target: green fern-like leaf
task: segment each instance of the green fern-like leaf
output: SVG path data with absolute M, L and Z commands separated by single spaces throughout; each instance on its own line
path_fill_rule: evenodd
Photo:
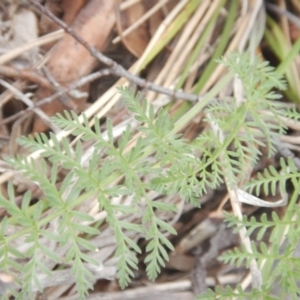
M 278 183 L 280 189 L 282 193 L 286 193 L 286 184 L 287 180 L 291 180 L 294 186 L 298 193 L 300 192 L 299 187 L 298 180 L 299 182 L 300 175 L 296 168 L 292 159 L 288 159 L 287 162 L 281 157 L 280 162 L 281 171 L 279 172 L 272 166 L 264 170 L 263 174 L 259 173 L 258 172 L 257 179 L 253 179 L 249 182 L 245 184 L 245 188 L 247 188 L 250 192 L 256 191 L 254 192 L 258 195 L 262 187 L 266 195 L 271 194 L 275 195 L 277 186 Z
M 145 264 L 149 279 L 155 280 L 168 259 L 168 252 L 175 250 L 167 237 L 176 233 L 172 226 L 158 217 L 159 212 L 175 212 L 176 207 L 160 198 L 154 200 L 149 197 L 149 190 L 168 195 L 176 194 L 199 207 L 199 197 L 206 193 L 208 188 L 215 189 L 226 181 L 230 188 L 235 188 L 248 179 L 247 170 L 257 164 L 261 155 L 260 148 L 266 148 L 269 156 L 274 155 L 276 139 L 286 131 L 281 117 L 299 120 L 299 115 L 296 110 L 285 110 L 284 106 L 275 104 L 280 95 L 271 89 L 285 89 L 285 81 L 266 63 L 252 58 L 247 54 L 230 54 L 220 61 L 238 75 L 244 87 L 245 99 L 217 99 L 205 109 L 207 128 L 191 143 L 175 131 L 174 121 L 163 108 L 158 111 L 138 93 L 126 88 L 119 89 L 126 107 L 140 125 L 136 129 L 127 126 L 119 139 L 115 138 L 112 123 L 109 119 L 103 125 L 95 116 L 93 129 L 86 115 L 79 116 L 74 112 L 59 114 L 51 119 L 62 130 L 70 131 L 78 138 L 72 147 L 67 139 L 59 140 L 52 132 L 48 137 L 44 134 L 19 139 L 19 144 L 31 151 L 39 151 L 43 158 L 37 161 L 26 157 L 6 158 L 9 164 L 33 182 L 37 183 L 44 195 L 34 204 L 29 192 L 24 195 L 20 207 L 16 204 L 12 184 L 8 188 L 8 200 L 0 195 L 0 203 L 11 216 L 3 220 L 0 226 L 0 268 L 22 273 L 22 279 L 19 283 L 22 290 L 19 297 L 30 298 L 36 289 L 41 289 L 38 273 L 51 276 L 51 269 L 39 258 L 44 257 L 63 268 L 67 264 L 71 264 L 80 300 L 85 298 L 95 279 L 87 265 L 97 265 L 97 261 L 88 254 L 96 249 L 89 237 L 100 234 L 92 216 L 80 208 L 92 198 L 97 202 L 99 211 L 106 212 L 106 223 L 113 230 L 116 242 L 117 274 L 121 287 L 125 288 L 130 282 L 138 265 L 137 255 L 142 251 L 131 237 L 137 232 L 147 240 Z M 272 247 L 264 243 L 252 243 L 252 253 L 237 248 L 224 254 L 221 258 L 224 262 L 249 265 L 254 258 L 261 267 L 263 261 L 277 261 L 274 273 L 279 279 L 283 293 L 299 293 L 297 280 L 285 281 L 280 274 L 298 279 L 299 262 L 292 254 L 296 248 L 300 230 L 294 217 L 300 215 L 295 208 L 289 212 L 291 218 L 282 222 L 275 213 L 268 219 L 265 214 L 259 219 L 244 217 L 240 220 L 229 215 L 226 217 L 230 226 L 236 225 L 236 231 L 246 227 L 248 236 L 256 236 L 260 241 L 268 231 L 278 232 L 287 225 L 292 231 L 285 234 L 290 245 L 282 252 L 279 242 L 272 236 L 270 240 Z M 299 194 L 299 173 L 292 160 L 282 160 L 278 169 L 271 166 L 244 185 L 252 192 L 260 193 L 261 189 L 268 193 L 275 194 L 278 188 L 285 194 L 287 180 L 291 181 Z M 245 292 L 241 288 L 210 291 L 202 299 L 274 299 L 270 296 L 272 275 L 266 272 L 262 289 Z M 66 249 L 64 256 L 59 257 L 42 243 L 44 239 Z M 21 252 L 19 248 L 14 248 L 12 241 L 22 239 L 26 244 L 26 251 Z M 137 213 L 137 223 L 129 223 L 125 218 Z M 54 221 L 59 225 L 53 233 L 47 229 Z M 20 231 L 8 236 L 7 232 L 18 226 Z M 132 147 L 135 132 L 142 134 Z M 89 151 L 85 151 L 85 141 L 92 145 Z M 281 272 L 285 262 L 288 267 L 287 271 Z M 127 195 L 130 201 L 122 201 Z M 61 179 L 60 170 L 65 175 Z M 117 204 L 115 198 L 122 199 Z

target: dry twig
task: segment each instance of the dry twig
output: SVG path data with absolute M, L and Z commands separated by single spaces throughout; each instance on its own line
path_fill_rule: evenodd
M 32 5 L 36 7 L 39 11 L 48 17 L 57 24 L 88 50 L 90 54 L 104 64 L 108 66 L 113 74 L 120 77 L 123 77 L 136 84 L 142 88 L 151 90 L 160 93 L 167 95 L 174 98 L 179 99 L 195 102 L 196 101 L 200 101 L 205 97 L 173 90 L 157 85 L 142 78 L 132 74 L 125 69 L 120 65 L 113 60 L 106 56 L 100 52 L 94 47 L 90 45 L 80 36 L 72 29 L 54 15 L 46 8 L 37 2 L 33 0 L 29 0 Z
M 98 71 L 84 77 L 83 77 L 77 81 L 67 87 L 61 87 L 59 91 L 50 96 L 40 100 L 40 101 L 31 105 L 26 109 L 15 114 L 1 121 L 0 120 L 0 125 L 2 125 L 11 122 L 25 114 L 41 106 L 46 103 L 50 103 L 50 102 L 66 93 L 79 88 L 86 84 L 91 82 L 101 77 L 110 75 L 111 73 L 110 69 L 105 69 Z

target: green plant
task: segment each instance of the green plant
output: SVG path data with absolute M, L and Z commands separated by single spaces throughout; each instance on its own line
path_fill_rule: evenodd
M 299 50 L 300 42 L 299 38 L 292 46 L 288 38 L 284 33 L 281 27 L 270 17 L 267 17 L 267 23 L 268 25 L 265 32 L 265 36 L 266 40 L 272 51 L 276 56 L 279 60 L 280 63 L 277 69 L 278 73 L 284 74 L 288 84 L 287 88 L 284 92 L 290 99 L 296 103 L 300 102 L 299 101 L 299 93 L 298 89 L 299 83 L 298 78 L 297 65 L 293 61 Z
M 98 234 L 99 224 L 82 208 L 82 204 L 96 198 L 100 211 L 106 212 L 106 221 L 114 231 L 117 247 L 115 254 L 117 258 L 118 276 L 121 287 L 126 287 L 132 278 L 138 262 L 136 254 L 142 251 L 130 237 L 131 233 L 138 233 L 148 240 L 145 262 L 149 279 L 154 280 L 168 259 L 168 251 L 174 248 L 166 236 L 177 233 L 167 222 L 157 217 L 157 211 L 175 212 L 177 207 L 162 200 L 154 200 L 149 197 L 149 190 L 164 194 L 177 194 L 199 207 L 198 197 L 205 193 L 207 188 L 215 188 L 225 181 L 228 188 L 234 190 L 247 181 L 246 168 L 254 167 L 261 154 L 258 147 L 267 147 L 269 155 L 275 154 L 276 137 L 285 132 L 281 116 L 299 118 L 296 111 L 287 111 L 273 101 L 280 97 L 271 88 L 284 89 L 285 84 L 269 65 L 247 55 L 232 54 L 220 61 L 229 67 L 232 73 L 237 74 L 243 84 L 245 97 L 228 102 L 220 100 L 212 102 L 206 109 L 207 122 L 211 127 L 192 142 L 187 141 L 174 131 L 174 122 L 162 108 L 156 113 L 154 107 L 128 89 L 119 89 L 127 108 L 141 125 L 135 130 L 128 125 L 116 143 L 111 122 L 107 120 L 105 133 L 96 117 L 93 130 L 84 114 L 80 118 L 74 113 L 56 116 L 51 120 L 61 129 L 68 131 L 78 138 L 74 150 L 65 138 L 60 143 L 53 133 L 49 138 L 44 134 L 19 139 L 19 144 L 31 151 L 39 151 L 42 159 L 36 160 L 24 157 L 7 158 L 7 162 L 26 177 L 38 184 L 45 196 L 33 205 L 29 192 L 25 194 L 20 208 L 16 203 L 12 185 L 8 188 L 9 200 L 0 195 L 0 205 L 5 208 L 10 216 L 3 219 L 0 229 L 0 269 L 21 273 L 19 284 L 23 288 L 16 296 L 21 300 L 31 295 L 34 286 L 40 286 L 37 274 L 44 273 L 51 277 L 50 263 L 60 267 L 71 264 L 79 295 L 82 300 L 92 286 L 93 274 L 85 264 L 98 265 L 97 261 L 87 254 L 97 248 L 88 240 Z M 260 251 L 252 244 L 253 253 L 236 250 L 222 256 L 224 261 L 229 262 L 257 260 L 262 270 L 263 282 L 260 288 L 249 293 L 240 291 L 245 300 L 249 295 L 267 295 L 271 288 L 269 277 L 271 270 L 271 262 L 268 255 L 273 254 L 272 259 L 297 260 L 291 256 L 296 243 L 298 228 L 292 217 L 299 213 L 295 202 L 299 189 L 295 188 L 287 218 L 280 220 L 275 214 L 271 223 L 263 217 L 260 221 L 236 218 L 226 215 L 231 224 L 238 224 L 238 229 L 249 227 L 249 234 L 256 226 L 265 229 L 273 225 L 274 238 L 270 241 L 275 245 L 268 250 L 263 243 Z M 291 179 L 295 186 L 299 182 L 299 174 L 290 159 L 287 167 L 282 161 L 283 175 L 273 169 L 247 184 L 250 190 L 263 185 L 268 192 L 268 185 L 274 192 L 274 180 L 279 181 L 282 189 L 286 180 Z M 285 249 L 284 255 L 278 252 L 280 242 L 276 237 L 284 235 L 284 225 L 293 228 L 290 235 L 290 246 Z M 225 297 L 237 297 L 238 293 L 230 289 L 223 291 L 217 288 L 216 292 L 209 291 L 205 297 L 213 300 L 221 295 Z M 58 245 L 65 250 L 62 258 L 45 245 L 45 240 Z M 280 285 L 290 293 L 299 292 L 296 284 L 290 285 L 281 277 Z M 122 217 L 139 212 L 143 215 L 139 223 L 125 221 Z M 92 154 L 86 159 L 82 142 L 93 142 Z M 23 239 L 27 247 L 21 250 L 13 246 L 16 239 Z M 117 203 L 112 199 L 129 196 L 133 197 L 130 203 Z M 132 136 L 137 131 L 141 134 L 132 147 Z M 296 276 L 298 271 L 291 267 L 289 276 Z M 276 265 L 276 274 L 280 276 L 280 264 Z M 66 176 L 58 178 L 62 171 Z M 262 258 L 270 261 L 263 264 Z

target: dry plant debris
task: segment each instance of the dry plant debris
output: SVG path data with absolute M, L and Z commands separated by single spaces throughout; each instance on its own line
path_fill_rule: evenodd
M 243 95 L 240 82 L 237 78 L 227 77 L 224 66 L 217 64 L 214 59 L 234 51 L 249 51 L 253 54 L 260 53 L 277 65 L 288 80 L 289 89 L 285 97 L 287 107 L 290 100 L 299 102 L 299 57 L 296 53 L 286 60 L 286 53 L 292 53 L 293 45 L 299 42 L 299 23 L 291 21 L 291 16 L 299 20 L 300 7 L 298 1 L 265 1 L 269 10 L 265 11 L 265 2 L 257 0 L 252 1 L 148 0 L 133 1 L 91 0 L 72 1 L 68 0 L 24 1 L 6 1 L 0 5 L 0 83 L 1 87 L 0 134 L 1 157 L 10 154 L 29 154 L 15 142 L 18 137 L 51 130 L 55 133 L 59 142 L 64 136 L 73 147 L 74 140 L 70 132 L 57 130 L 49 117 L 66 109 L 85 113 L 92 128 L 94 115 L 104 121 L 109 115 L 114 125 L 114 140 L 118 140 L 128 123 L 135 129 L 138 125 L 127 112 L 116 90 L 117 86 L 130 86 L 140 90 L 156 109 L 167 107 L 171 115 L 178 121 L 177 130 L 192 142 L 199 133 L 206 131 L 202 101 L 220 85 L 214 97 L 218 99 L 241 99 Z M 178 236 L 168 236 L 175 248 L 166 267 L 155 282 L 149 282 L 145 275 L 142 254 L 140 258 L 140 267 L 129 289 L 121 290 L 116 280 L 116 261 L 113 255 L 116 245 L 112 230 L 105 222 L 105 213 L 99 210 L 97 201 L 93 199 L 76 209 L 89 213 L 98 225 L 101 234 L 90 239 L 98 250 L 87 254 L 99 261 L 100 268 L 85 265 L 95 275 L 94 289 L 86 299 L 191 299 L 211 286 L 229 284 L 233 286 L 241 282 L 245 288 L 251 283 L 247 268 L 228 268 L 216 260 L 220 253 L 239 244 L 237 236 L 223 226 L 221 210 L 232 211 L 227 199 L 234 198 L 234 192 L 224 185 L 217 190 L 211 190 L 199 200 L 202 208 L 196 209 L 178 197 L 163 196 L 158 193 L 150 195 L 151 200 L 163 197 L 165 202 L 175 204 L 179 212 L 161 214 L 160 218 L 166 221 L 177 230 Z M 43 295 L 39 294 L 37 285 L 33 287 L 37 299 L 78 299 L 70 264 L 60 268 L 51 260 L 44 262 L 54 275 L 37 274 L 43 289 Z M 23 175 L 13 172 L 1 158 L 1 172 L 0 179 L 2 194 L 7 195 L 7 182 L 12 179 L 18 205 L 23 194 L 28 190 L 32 193 L 32 204 L 43 197 L 43 192 L 35 183 L 24 179 Z M 299 150 L 299 138 L 300 122 L 285 120 L 292 133 L 278 140 L 278 151 L 284 156 L 294 156 L 296 161 Z M 244 169 L 254 176 L 267 165 L 279 166 L 276 157 L 268 158 L 265 154 L 256 170 Z M 260 216 L 266 210 L 259 207 L 244 205 L 237 214 Z M 73 36 L 63 32 L 61 24 L 48 18 L 49 11 L 71 29 L 80 40 L 75 40 Z M 7 286 L 13 282 L 11 275 L 0 273 L 0 292 L 4 293 Z M 62 258 L 67 251 L 52 243 L 44 245 Z M 83 145 L 86 161 L 92 156 L 93 146 L 87 143 Z M 15 241 L 15 248 L 22 252 L 26 246 L 26 238 Z M 274 38 L 283 40 L 281 50 L 271 43 Z M 129 220 L 133 223 L 143 217 L 137 214 Z M 53 221 L 46 230 L 56 230 L 57 225 Z M 6 210 L 0 210 L 2 218 L 8 216 Z M 280 215 L 284 213 L 284 208 L 275 208 Z M 38 160 L 39 152 L 29 155 Z M 39 3 L 45 8 L 42 12 L 37 9 Z M 66 174 L 60 172 L 57 178 L 63 178 Z M 146 248 L 145 241 L 141 240 L 141 247 Z M 138 138 L 137 134 L 132 141 L 133 146 Z M 139 241 L 139 235 L 130 237 Z M 133 201 L 128 197 L 127 202 Z M 17 271 L 14 276 L 18 279 Z

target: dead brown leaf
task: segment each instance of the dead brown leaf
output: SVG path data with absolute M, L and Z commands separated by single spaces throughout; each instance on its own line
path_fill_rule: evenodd
M 77 80 L 81 77 L 90 73 L 95 66 L 97 62 L 84 47 L 67 34 L 65 34 L 64 38 L 57 43 L 54 48 L 47 66 L 47 68 L 53 79 L 61 85 L 67 85 Z M 104 0 L 90 0 L 78 13 L 71 25 L 72 29 L 78 33 L 87 43 L 94 46 L 99 50 L 103 48 L 112 29 L 115 22 L 114 5 L 114 1 Z M 51 116 L 67 108 L 58 100 L 49 103 L 40 107 L 47 115 Z M 33 132 L 40 132 L 44 131 L 48 128 L 39 117 L 35 117 L 33 128 Z M 83 108 L 87 98 L 80 98 L 80 100 L 76 100 L 72 103 L 75 109 L 80 110 Z M 37 94 L 39 100 L 50 95 L 51 91 L 40 87 Z
M 116 8 L 116 21 L 118 33 L 121 38 L 122 42 L 125 46 L 131 53 L 137 57 L 141 56 L 148 44 L 150 37 L 147 26 L 147 21 L 140 25 L 130 33 L 123 37 L 124 30 L 137 21 L 148 11 L 144 3 L 145 2 L 138 2 L 121 12 L 120 9 Z

